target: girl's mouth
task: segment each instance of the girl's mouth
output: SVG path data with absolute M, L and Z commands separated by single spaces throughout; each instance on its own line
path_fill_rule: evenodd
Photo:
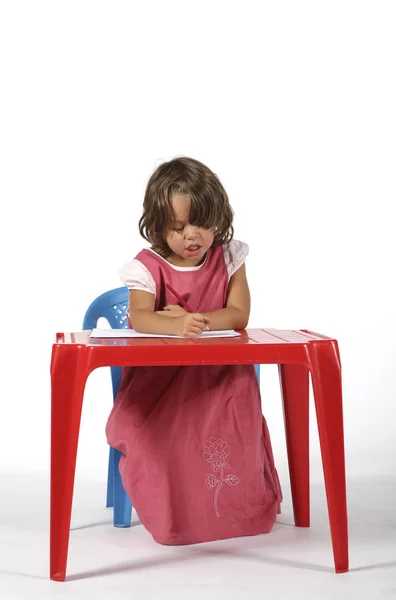
M 186 251 L 189 256 L 193 256 L 199 253 L 201 246 L 193 244 L 186 248 Z

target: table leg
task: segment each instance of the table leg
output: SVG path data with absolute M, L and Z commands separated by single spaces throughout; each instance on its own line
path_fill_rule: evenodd
M 290 478 L 295 524 L 301 527 L 310 527 L 310 485 L 309 462 L 309 371 L 304 365 L 294 364 L 280 364 L 279 373 L 282 393 L 285 428 Z
M 74 480 L 77 449 L 84 389 L 86 378 L 86 359 L 85 346 L 54 346 L 51 365 L 51 495 L 50 518 L 50 578 L 56 581 L 65 581 Z
M 309 343 L 309 355 L 320 442 L 331 532 L 335 565 L 335 569 L 337 573 L 348 571 L 348 535 L 346 491 L 342 397 L 341 367 L 337 341 L 326 342 L 321 341 Z

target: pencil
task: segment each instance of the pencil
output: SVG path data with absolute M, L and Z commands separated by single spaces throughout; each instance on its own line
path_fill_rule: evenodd
M 189 307 L 188 303 L 184 301 L 181 297 L 170 285 L 166 283 L 165 285 L 180 303 L 185 310 L 190 313 L 191 313 L 195 312 Z M 204 330 L 209 331 L 209 327 L 207 323 Z
M 181 304 L 184 309 L 189 312 L 191 313 L 195 312 L 189 307 L 188 303 L 183 300 L 179 295 L 170 285 L 166 283 L 165 285 L 169 290 Z

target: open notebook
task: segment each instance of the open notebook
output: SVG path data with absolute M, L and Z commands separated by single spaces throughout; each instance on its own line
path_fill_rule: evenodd
M 132 329 L 93 329 L 89 337 L 100 338 L 172 338 L 192 339 L 183 336 L 159 334 L 155 334 L 141 333 L 137 332 Z M 201 334 L 194 337 L 205 338 L 214 338 L 237 337 L 241 335 L 233 330 L 214 330 L 212 331 L 205 331 Z

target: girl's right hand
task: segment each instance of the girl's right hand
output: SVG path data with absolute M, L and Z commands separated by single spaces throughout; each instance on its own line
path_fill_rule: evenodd
M 173 321 L 175 325 L 175 335 L 179 335 L 187 337 L 192 337 L 201 334 L 203 331 L 208 330 L 208 326 L 210 322 L 210 319 L 199 313 L 187 313 L 179 317 L 175 317 Z

